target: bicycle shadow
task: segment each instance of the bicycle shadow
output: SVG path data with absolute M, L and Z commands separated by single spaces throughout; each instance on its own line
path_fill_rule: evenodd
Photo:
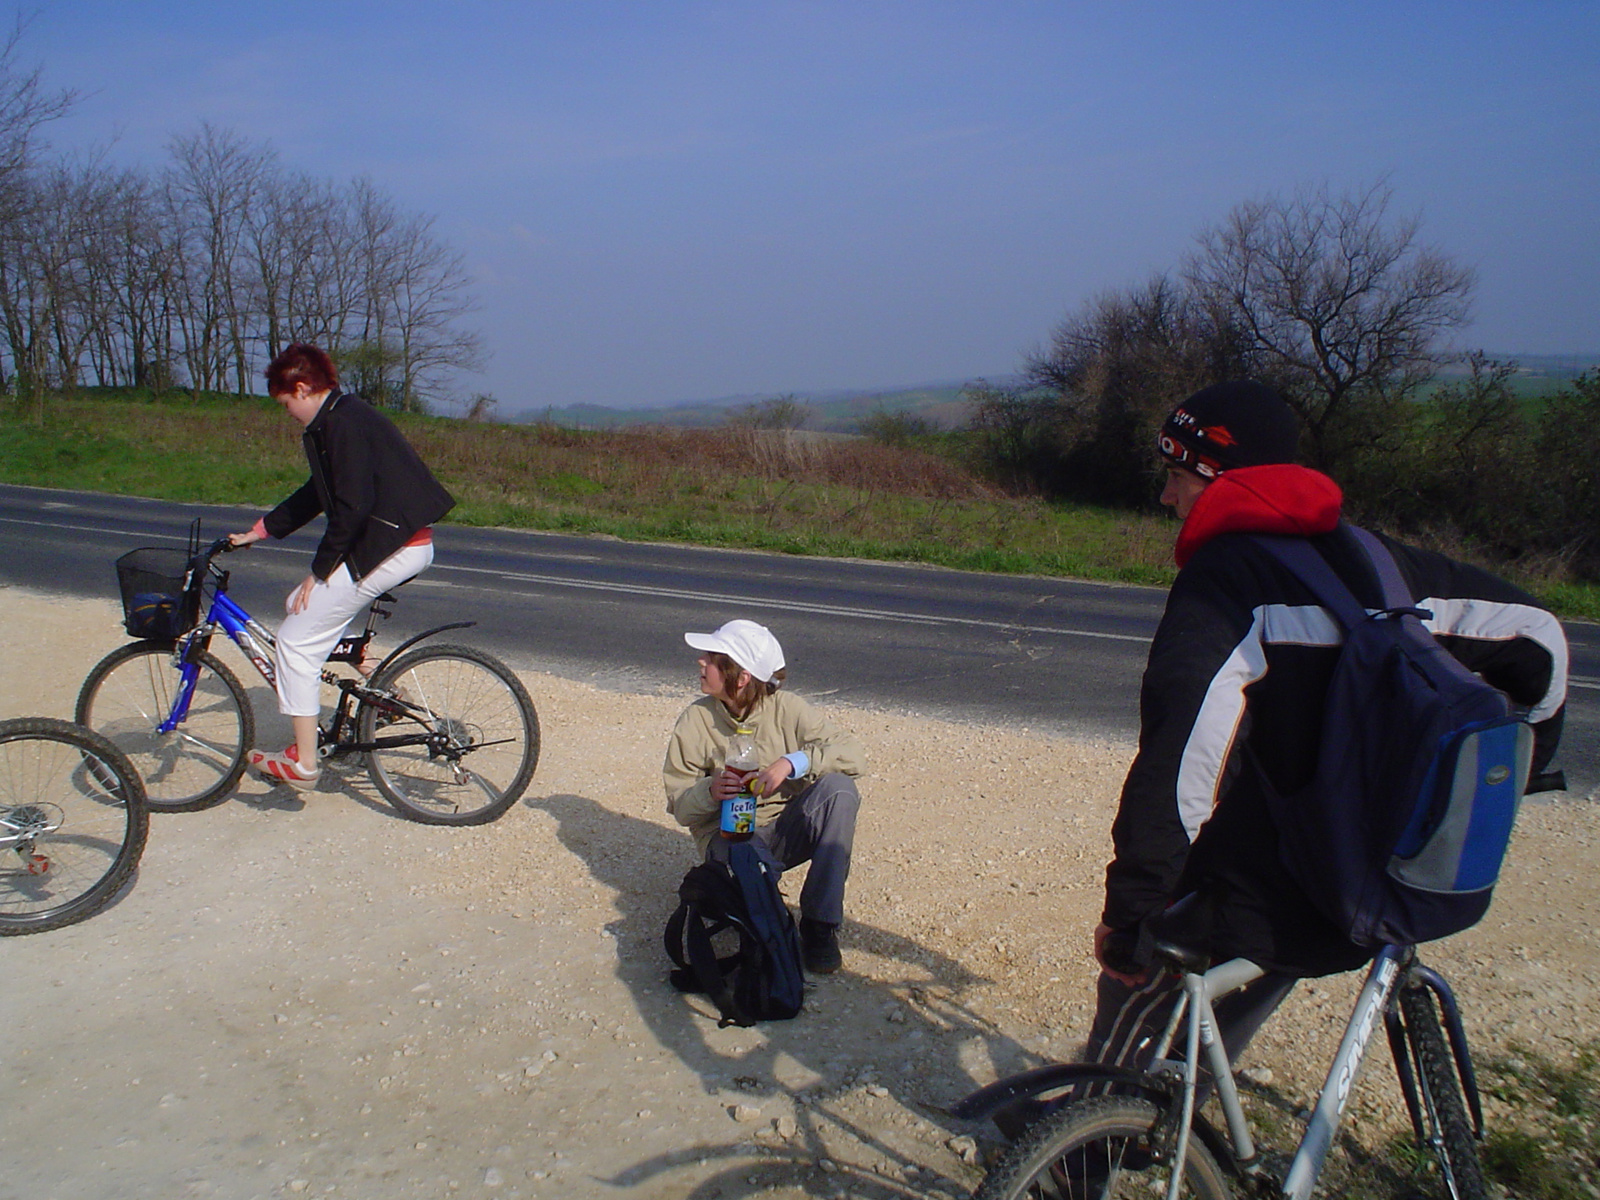
M 996 1063 L 1004 1073 L 1042 1061 L 967 1004 L 965 994 L 991 980 L 891 929 L 847 917 L 842 939 L 848 960 L 844 972 L 808 981 L 805 1010 L 796 1020 L 764 1023 L 754 1031 L 718 1029 L 716 1009 L 705 996 L 681 994 L 670 985 L 662 931 L 677 902 L 677 885 L 696 857 L 688 833 L 613 811 L 586 796 L 559 794 L 524 800 L 528 808 L 554 817 L 558 838 L 613 895 L 620 914 L 608 927 L 617 948 L 616 972 L 653 1037 L 696 1073 L 706 1094 L 720 1094 L 731 1110 L 741 1102 L 757 1109 L 776 1100 L 792 1104 L 793 1130 L 761 1126 L 736 1145 L 696 1145 L 626 1166 L 601 1183 L 632 1188 L 667 1172 L 721 1158 L 733 1160 L 727 1180 L 708 1179 L 683 1194 L 694 1197 L 741 1193 L 753 1173 L 773 1186 L 794 1184 L 800 1175 L 815 1182 L 823 1159 L 829 1160 L 832 1183 L 857 1188 L 857 1194 L 916 1195 L 946 1172 L 955 1172 L 960 1189 L 971 1186 L 945 1142 L 969 1127 L 945 1114 L 943 1106 L 978 1086 L 977 1073 Z M 886 1140 L 879 1126 L 918 1120 L 923 1123 L 927 1153 L 914 1155 Z M 796 896 L 799 870 L 785 875 L 783 892 Z M 871 960 L 870 975 L 850 969 L 863 952 Z M 849 1165 L 865 1156 L 874 1166 Z M 735 1191 L 721 1190 L 737 1174 Z

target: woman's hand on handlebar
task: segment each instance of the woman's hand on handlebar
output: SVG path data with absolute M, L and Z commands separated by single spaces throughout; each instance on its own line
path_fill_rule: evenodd
M 214 545 L 219 548 L 229 550 L 243 548 L 259 540 L 262 536 L 252 530 L 240 533 L 231 533 Z

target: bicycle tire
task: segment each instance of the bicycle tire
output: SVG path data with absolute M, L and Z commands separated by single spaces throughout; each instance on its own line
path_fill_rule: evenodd
M 0 936 L 50 931 L 89 918 L 118 895 L 134 873 L 148 834 L 148 815 L 142 783 L 131 763 L 112 743 L 80 725 L 49 718 L 22 718 L 0 722 Z
M 421 745 L 382 748 L 367 751 L 368 774 L 381 794 L 405 817 L 426 824 L 465 826 L 492 822 L 519 800 L 536 768 L 540 750 L 540 731 L 534 704 L 517 676 L 496 657 L 471 647 L 441 643 L 411 650 L 373 676 L 372 688 L 395 691 L 422 714 L 411 719 L 392 719 L 372 704 L 361 705 L 356 729 L 360 741 L 367 744 L 386 736 L 423 732 L 447 734 L 452 745 L 469 747 L 457 760 Z
M 1410 1048 L 1425 1127 L 1425 1148 L 1437 1159 L 1445 1187 L 1453 1200 L 1486 1200 L 1488 1191 L 1453 1056 L 1448 1047 L 1432 994 L 1425 986 L 1403 988 L 1398 997 L 1407 1043 Z
M 1003 1153 L 974 1194 L 974 1200 L 1022 1200 L 1029 1197 L 1068 1200 L 1092 1196 L 1102 1200 L 1118 1197 L 1141 1200 L 1164 1195 L 1170 1170 L 1151 1150 L 1152 1136 L 1163 1119 L 1163 1110 L 1149 1100 L 1107 1095 L 1072 1103 L 1040 1120 Z M 1199 1136 L 1191 1134 L 1185 1161 L 1182 1195 L 1197 1200 L 1228 1200 L 1231 1194 L 1225 1174 Z
M 170 642 L 133 642 L 107 655 L 91 670 L 80 691 L 75 710 L 76 721 L 109 738 L 133 763 L 144 782 L 149 808 L 157 812 L 191 812 L 214 806 L 233 792 L 246 769 L 246 754 L 256 739 L 253 710 L 243 685 L 226 665 L 207 651 L 194 656 L 200 671 L 193 699 L 184 721 L 169 734 L 158 733 L 158 726 L 172 710 L 181 680 Z

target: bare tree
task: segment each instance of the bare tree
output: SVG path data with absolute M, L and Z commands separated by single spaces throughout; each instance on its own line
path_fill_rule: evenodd
M 1025 388 L 1001 407 L 1014 412 L 1019 402 L 1029 409 L 1034 483 L 1047 492 L 1089 502 L 1137 506 L 1149 502 L 1155 431 L 1164 413 L 1188 394 L 1205 385 L 1249 372 L 1252 356 L 1248 342 L 1224 314 L 1203 303 L 1191 289 L 1165 275 L 1156 275 L 1140 287 L 1111 291 L 1094 298 L 1056 327 L 1049 346 L 1031 355 L 1024 366 Z M 996 410 L 986 418 L 1007 425 Z
M 1419 241 L 1420 218 L 1391 216 L 1392 190 L 1382 182 L 1360 191 L 1332 196 L 1325 186 L 1241 203 L 1222 223 L 1200 234 L 1199 248 L 1186 265 L 1186 277 L 1203 303 L 1247 334 L 1262 372 L 1282 386 L 1306 423 L 1314 464 L 1328 469 L 1349 452 L 1381 445 L 1389 425 L 1386 415 L 1430 378 L 1445 359 L 1438 339 L 1467 323 L 1475 272 Z
M 27 226 L 39 217 L 39 193 L 31 174 L 41 149 L 39 128 L 66 113 L 78 99 L 74 91 L 47 92 L 39 68 L 25 69 L 18 64 L 19 46 L 29 22 L 20 15 L 0 43 L 0 298 L 11 371 L 19 394 L 33 395 L 43 383 L 48 349 L 43 343 L 41 298 L 33 293 L 40 281 L 20 262 L 34 231 Z M 4 367 L 0 365 L 0 386 L 8 385 Z
M 252 273 L 245 269 L 247 237 L 253 206 L 264 182 L 275 168 L 275 152 L 263 145 L 252 145 L 236 135 L 203 123 L 198 131 L 172 140 L 173 163 L 167 175 L 168 210 L 178 226 L 185 288 L 179 319 L 185 325 L 187 359 L 191 381 L 196 388 L 224 387 L 230 370 L 239 395 L 249 391 L 250 333 L 255 309 L 260 306 L 258 287 L 253 287 Z

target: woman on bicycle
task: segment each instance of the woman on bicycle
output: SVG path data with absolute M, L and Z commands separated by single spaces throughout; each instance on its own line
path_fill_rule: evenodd
M 267 778 L 301 788 L 315 788 L 321 772 L 317 750 L 321 667 L 350 620 L 377 596 L 421 573 L 433 560 L 431 525 L 449 512 L 455 503 L 391 422 L 359 397 L 340 390 L 336 368 L 325 350 L 295 342 L 273 359 L 265 373 L 268 391 L 304 429 L 302 437 L 311 478 L 246 532 L 229 535 L 236 547 L 268 537 L 284 538 L 321 513 L 327 524 L 307 577 L 289 594 L 276 648 L 276 681 L 280 711 L 291 719 L 295 742 L 280 753 L 252 750 L 248 758 Z

